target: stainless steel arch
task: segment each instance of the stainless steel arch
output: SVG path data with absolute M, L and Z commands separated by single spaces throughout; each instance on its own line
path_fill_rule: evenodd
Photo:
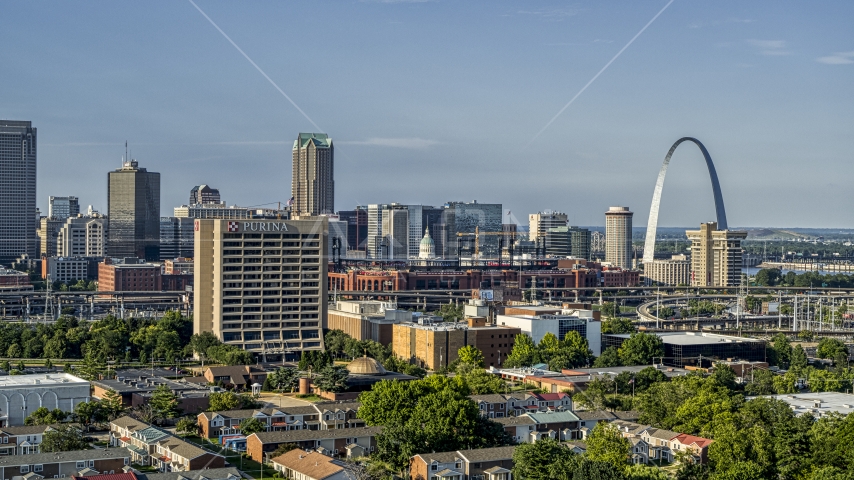
M 711 158 L 705 146 L 698 140 L 692 137 L 684 137 L 676 141 L 667 153 L 657 179 L 652 201 L 646 234 L 643 261 L 645 263 L 651 262 L 654 258 L 655 242 L 660 201 L 666 172 L 672 155 L 678 146 L 685 141 L 692 142 L 698 146 L 704 157 L 708 168 L 713 190 L 718 228 L 724 230 L 728 229 L 724 204 L 716 171 Z

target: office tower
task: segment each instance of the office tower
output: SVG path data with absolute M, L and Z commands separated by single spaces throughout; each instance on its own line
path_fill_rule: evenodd
M 420 243 L 424 235 L 423 216 L 423 211 L 425 207 L 421 205 L 405 205 L 408 212 L 408 225 L 407 244 L 408 250 L 406 254 L 409 258 L 418 258 L 420 251 Z
M 588 260 L 590 253 L 590 234 L 589 230 L 576 227 L 561 226 L 548 229 L 545 235 L 545 243 L 546 255 L 554 257 L 570 257 Z
M 59 219 L 64 219 L 78 215 L 80 212 L 78 198 L 74 196 L 66 196 L 62 197 L 54 196 L 49 196 L 49 206 L 48 217 L 51 217 Z
M 568 220 L 567 214 L 559 212 L 555 212 L 550 210 L 529 215 L 529 240 L 535 242 L 540 238 L 545 236 L 547 231 L 552 228 L 561 227 L 566 227 Z
M 191 190 L 190 195 L 189 205 L 206 204 L 217 204 L 221 203 L 219 189 L 214 189 L 206 185 L 194 186 Z
M 311 216 L 334 212 L 334 149 L 332 140 L 327 134 L 319 133 L 300 133 L 293 146 L 292 185 L 293 204 L 292 209 L 295 215 Z
M 609 263 L 615 266 L 627 269 L 632 268 L 632 222 L 633 212 L 629 211 L 628 207 L 617 206 L 610 208 L 605 214 L 606 220 L 605 245 L 605 262 Z
M 137 160 L 125 161 L 122 168 L 108 173 L 108 255 L 115 258 L 135 257 L 151 261 L 159 260 L 160 222 L 160 173 L 149 172 L 144 168 L 139 168 Z
M 171 260 L 177 258 L 187 258 L 193 256 L 194 246 L 194 219 L 186 217 L 160 217 L 160 260 Z
M 42 217 L 39 223 L 39 227 L 37 231 L 37 236 L 40 244 L 39 255 L 43 257 L 50 257 L 57 256 L 58 252 L 58 237 L 60 229 L 64 226 L 65 220 L 49 217 Z
M 444 248 L 444 258 L 453 258 L 458 256 L 458 248 L 461 244 L 459 234 L 475 234 L 475 229 L 484 234 L 479 237 L 479 249 L 482 257 L 497 257 L 498 251 L 499 235 L 489 234 L 503 231 L 502 223 L 503 209 L 501 204 L 487 204 L 474 202 L 448 202 L 445 206 L 445 211 L 442 219 L 444 226 L 443 239 L 445 243 Z M 467 235 L 465 242 L 474 242 L 474 235 Z
M 56 243 L 56 255 L 62 257 L 70 256 L 99 257 L 106 256 L 108 222 L 107 218 L 96 214 L 96 216 L 86 217 L 80 215 L 66 219 L 58 231 Z
M 742 262 L 742 256 L 741 241 L 747 237 L 747 231 L 717 230 L 717 222 L 702 223 L 698 231 L 686 231 L 686 235 L 691 243 L 691 286 L 737 286 L 741 284 Z
M 368 204 L 367 215 L 368 219 L 367 258 L 386 259 L 406 259 L 409 255 L 409 210 L 408 206 L 393 203 L 389 204 Z
M 36 209 L 36 199 L 37 129 L 32 127 L 31 121 L 0 120 L 0 264 L 9 264 L 25 253 L 31 258 L 36 258 L 38 249 Z
M 321 322 L 326 317 L 327 299 L 327 219 L 323 217 L 309 220 L 227 220 L 195 219 L 194 278 L 194 333 L 211 332 L 224 342 L 264 356 L 270 361 L 298 361 L 303 350 L 323 350 Z
M 366 208 L 362 206 L 357 206 L 354 210 L 344 211 L 339 211 L 338 214 L 340 219 L 347 222 L 348 242 L 348 250 L 362 251 L 366 251 L 367 247 L 368 217 L 368 213 Z

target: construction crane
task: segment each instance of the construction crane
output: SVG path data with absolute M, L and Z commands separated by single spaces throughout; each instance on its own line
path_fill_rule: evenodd
M 473 258 L 479 258 L 480 254 L 479 250 L 480 236 L 483 235 L 499 235 L 499 266 L 501 259 L 501 253 L 503 246 L 503 240 L 505 236 L 515 237 L 517 232 L 483 232 L 479 231 L 479 227 L 475 227 L 475 232 L 457 232 L 457 237 L 463 237 L 474 236 L 474 254 Z M 512 243 L 509 248 L 511 249 L 510 260 L 512 265 Z

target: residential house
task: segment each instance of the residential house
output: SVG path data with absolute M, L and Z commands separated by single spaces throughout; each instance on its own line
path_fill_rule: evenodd
M 585 410 L 583 411 L 576 411 L 572 412 L 579 418 L 579 433 L 578 438 L 585 440 L 599 422 L 610 422 L 618 418 L 613 413 L 603 410 Z
M 109 474 L 123 471 L 124 467 L 130 465 L 130 452 L 123 448 L 113 448 L 45 453 L 33 453 L 25 455 L 12 455 L 0 457 L 0 480 L 40 480 L 44 478 L 60 478 L 78 475 Z
M 541 393 L 539 394 L 535 393 L 531 395 L 537 400 L 540 409 L 554 410 L 558 411 L 563 410 L 572 410 L 572 403 L 571 396 L 563 392 L 558 393 Z
M 492 420 L 502 425 L 506 433 L 517 443 L 530 443 L 530 438 L 531 434 L 535 429 L 536 422 L 531 418 L 525 415 L 515 416 L 497 418 Z
M 638 437 L 633 437 L 629 439 L 631 445 L 630 450 L 632 464 L 649 464 L 649 445 L 642 439 Z
M 677 432 L 656 428 L 652 426 L 621 420 L 616 420 L 612 422 L 619 430 L 624 437 L 631 439 L 639 439 L 646 443 L 646 455 L 647 461 L 655 461 L 674 462 L 680 452 L 684 452 L 691 457 L 693 461 L 704 464 L 707 460 L 708 447 L 713 440 Z
M 555 410 L 572 410 L 572 404 L 571 397 L 565 393 L 552 393 L 536 394 L 525 392 L 518 392 L 511 394 L 495 394 L 473 395 L 469 397 L 477 403 L 483 415 L 489 418 L 501 418 L 507 416 L 521 415 L 528 412 Z
M 515 450 L 515 446 L 500 447 L 436 453 L 427 453 L 416 455 L 410 460 L 410 478 L 414 480 L 466 480 L 470 479 L 489 480 L 512 480 L 513 454 Z
M 579 419 L 572 411 L 553 411 L 549 410 L 544 412 L 530 412 L 523 415 L 531 418 L 535 423 L 535 427 L 532 433 L 531 443 L 546 437 L 555 439 L 561 441 L 576 439 L 578 434 L 579 424 Z
M 203 375 L 208 382 L 214 384 L 220 384 L 226 387 L 232 387 L 238 390 L 245 390 L 253 384 L 256 383 L 263 385 L 267 375 L 265 370 L 252 366 L 245 365 L 243 366 L 223 366 L 209 367 L 205 369 Z
M 218 468 L 226 466 L 224 457 L 198 447 L 163 430 L 127 416 L 122 416 L 112 421 L 110 425 L 110 445 L 127 448 L 131 455 L 133 463 L 141 465 L 154 467 L 164 472 L 187 471 L 208 468 Z
M 328 456 L 337 457 L 354 457 L 366 455 L 376 450 L 376 435 L 381 431 L 383 427 L 361 427 L 357 428 L 321 430 L 295 430 L 264 432 L 255 433 L 247 437 L 247 452 L 256 461 L 266 461 L 268 454 L 274 451 L 283 444 L 294 444 L 303 450 L 315 450 Z
M 480 410 L 482 415 L 488 418 L 502 418 L 508 416 L 508 399 L 505 395 L 499 394 L 485 394 L 481 395 L 473 395 L 468 397 L 475 402 Z
M 44 433 L 52 428 L 43 424 L 38 426 L 24 426 L 4 427 L 0 428 L 0 455 L 25 455 L 33 453 L 40 453 L 40 446 Z
M 349 480 L 351 477 L 345 469 L 345 463 L 316 452 L 306 452 L 302 450 L 296 449 L 290 451 L 271 460 L 275 470 L 282 473 L 282 477 L 303 480 Z
M 219 438 L 224 435 L 230 435 L 239 434 L 241 422 L 254 417 L 266 426 L 266 431 L 282 431 L 307 429 L 312 430 L 319 430 L 362 427 L 366 424 L 357 417 L 359 402 L 324 402 L 308 406 L 296 407 L 281 407 L 261 409 L 250 409 L 200 413 L 197 417 L 202 436 L 206 438 Z
M 225 468 L 211 468 L 202 470 L 175 472 L 158 473 L 136 474 L 137 480 L 240 480 L 242 477 L 241 473 L 236 467 L 227 467 Z M 104 479 L 94 478 L 90 480 L 115 480 L 113 479 Z

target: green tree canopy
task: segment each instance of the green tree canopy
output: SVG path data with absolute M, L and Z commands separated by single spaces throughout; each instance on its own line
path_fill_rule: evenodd
M 242 435 L 248 436 L 259 432 L 266 431 L 266 424 L 263 423 L 255 417 L 251 417 L 247 419 L 242 421 L 240 425 L 240 431 Z
M 664 347 L 661 338 L 656 335 L 643 332 L 637 332 L 632 334 L 629 338 L 623 342 L 619 350 L 621 361 L 623 365 L 645 365 L 652 364 L 655 357 L 664 357 Z
M 605 422 L 598 422 L 589 436 L 586 444 L 587 448 L 585 455 L 590 459 L 596 461 L 606 462 L 618 467 L 623 468 L 628 464 L 630 448 L 631 446 L 629 440 L 623 436 L 615 425 Z
M 471 345 L 466 345 L 458 349 L 458 358 L 459 362 L 482 368 L 484 365 L 484 360 L 482 352 L 477 348 Z
M 83 438 L 82 433 L 77 429 L 69 425 L 59 425 L 48 430 L 44 433 L 40 447 L 41 452 L 45 453 L 81 450 L 90 448 L 88 444 Z

